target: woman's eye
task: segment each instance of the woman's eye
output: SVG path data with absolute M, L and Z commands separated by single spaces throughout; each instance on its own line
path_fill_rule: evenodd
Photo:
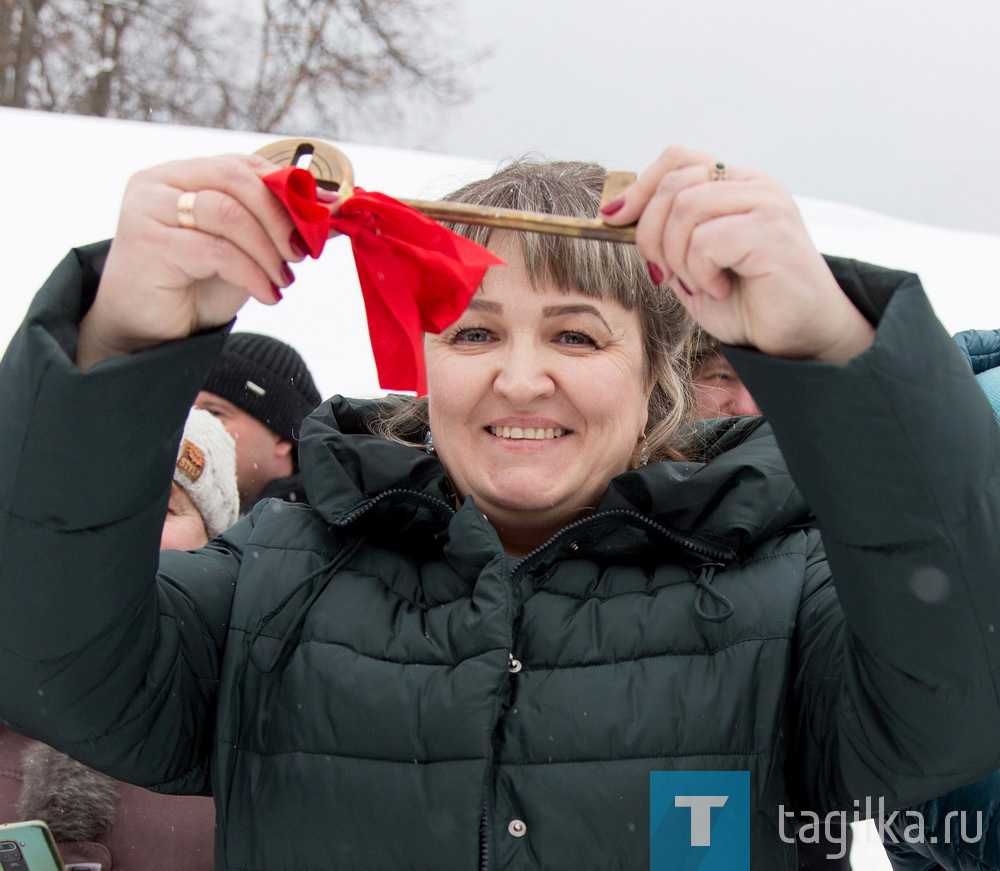
M 578 346 L 596 346 L 596 340 L 592 337 L 582 332 L 570 331 L 559 333 L 559 341 L 564 344 Z
M 486 341 L 489 337 L 488 331 L 482 328 L 466 328 L 458 331 L 454 337 L 454 341 L 462 341 L 476 343 Z

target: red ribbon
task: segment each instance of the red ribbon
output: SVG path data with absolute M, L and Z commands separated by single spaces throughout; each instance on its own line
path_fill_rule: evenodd
M 350 237 L 360 281 L 380 386 L 385 389 L 414 391 L 419 395 L 426 394 L 426 376 L 422 332 L 440 333 L 462 314 L 489 267 L 505 263 L 482 246 L 447 229 L 408 206 L 382 194 L 357 188 L 334 215 L 316 199 L 316 181 L 306 169 L 287 167 L 263 177 L 264 184 L 283 202 L 313 257 L 318 258 L 332 229 Z

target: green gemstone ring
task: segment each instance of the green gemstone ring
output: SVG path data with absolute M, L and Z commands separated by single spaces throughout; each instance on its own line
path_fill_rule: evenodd
M 717 161 L 711 169 L 711 181 L 724 181 L 728 179 L 728 171 L 725 164 Z

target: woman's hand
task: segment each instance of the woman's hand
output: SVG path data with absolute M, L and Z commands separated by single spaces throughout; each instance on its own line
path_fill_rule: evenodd
M 724 167 L 708 154 L 671 146 L 618 200 L 605 207 L 605 222 L 616 225 L 637 222 L 637 245 L 648 263 L 653 281 L 670 283 L 689 312 L 707 331 L 728 344 L 750 346 L 777 357 L 812 359 L 843 363 L 870 345 L 875 331 L 840 289 L 825 262 L 811 242 L 793 198 L 779 181 L 759 172 Z
M 133 175 L 127 187 L 117 229 L 94 303 L 81 324 L 76 363 L 82 371 L 109 357 L 129 353 L 224 324 L 231 320 L 250 296 L 269 306 L 282 299 L 279 289 L 295 280 L 287 261 L 297 262 L 306 255 L 305 246 L 280 202 L 259 179 L 279 167 L 258 156 L 231 155 L 168 163 Z M 178 200 L 185 191 L 195 195 L 186 197 L 190 210 L 183 216 Z

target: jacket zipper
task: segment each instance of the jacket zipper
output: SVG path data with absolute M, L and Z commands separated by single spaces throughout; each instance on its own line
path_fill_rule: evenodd
M 710 557 L 714 560 L 732 560 L 735 556 L 734 552 L 700 543 L 681 535 L 637 512 L 624 509 L 615 509 L 609 511 L 601 512 L 579 520 L 563 528 L 542 544 L 527 554 L 518 564 L 515 570 L 515 575 L 531 560 L 565 536 L 589 525 L 599 523 L 609 518 L 627 518 L 657 533 L 669 541 L 699 555 Z
M 692 552 L 718 560 L 730 560 L 736 555 L 732 552 L 700 543 L 681 535 L 637 512 L 624 509 L 614 509 L 583 518 L 565 527 L 526 555 L 519 563 L 515 571 L 519 571 L 527 562 L 568 534 L 592 524 L 597 524 L 609 518 L 628 518 Z M 346 526 L 360 517 L 384 499 L 395 496 L 402 496 L 430 507 L 450 518 L 456 515 L 456 510 L 441 499 L 424 493 L 404 488 L 386 490 L 372 498 L 337 521 L 337 525 Z
M 394 488 L 383 492 L 370 499 L 334 523 L 339 526 L 347 526 L 366 513 L 383 499 L 396 496 L 404 496 L 413 501 L 429 506 L 450 519 L 457 513 L 455 509 L 442 500 L 424 493 L 404 488 Z
M 487 787 L 483 805 L 483 810 L 480 825 L 480 871 L 493 871 L 495 864 L 495 851 L 493 818 L 494 814 L 493 805 L 493 765 L 491 760 L 487 781 Z

